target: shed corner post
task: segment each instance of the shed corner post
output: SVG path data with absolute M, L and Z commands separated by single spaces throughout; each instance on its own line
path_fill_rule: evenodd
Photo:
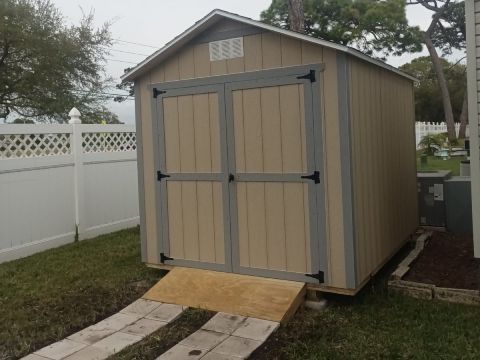
M 337 76 L 338 98 L 340 138 L 341 177 L 342 195 L 344 239 L 345 265 L 346 275 L 346 287 L 350 289 L 356 289 L 357 282 L 356 250 L 354 224 L 353 201 L 353 181 L 351 141 L 350 96 L 350 78 L 349 59 L 346 53 L 337 52 Z
M 137 169 L 139 210 L 140 222 L 141 257 L 142 262 L 147 262 L 147 239 L 146 228 L 145 205 L 144 167 L 143 160 L 142 122 L 141 105 L 141 94 L 139 81 L 138 79 L 134 81 L 135 111 L 136 137 Z
M 468 111 L 470 138 L 471 180 L 472 212 L 473 235 L 474 253 L 474 258 L 480 258 L 480 149 L 479 132 L 480 100 L 478 97 L 478 91 L 480 91 L 478 87 L 480 67 L 478 64 L 477 56 L 480 51 L 480 43 L 476 44 L 476 38 L 480 35 L 479 30 L 476 30 L 480 25 L 476 23 L 476 19 L 480 17 L 480 0 L 466 0 L 465 3 L 467 33 L 467 70 Z M 475 2 L 479 9 L 475 14 Z

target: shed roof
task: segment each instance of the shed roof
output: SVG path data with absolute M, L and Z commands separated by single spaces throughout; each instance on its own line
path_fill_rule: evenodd
M 155 67 L 203 31 L 207 29 L 222 19 L 229 19 L 277 33 L 290 37 L 315 44 L 349 54 L 398 74 L 413 81 L 417 81 L 417 79 L 388 64 L 364 54 L 353 48 L 313 37 L 293 31 L 284 29 L 242 16 L 219 9 L 215 9 L 182 33 L 169 42 L 163 47 L 155 52 L 126 73 L 121 77 L 122 81 L 131 81 Z

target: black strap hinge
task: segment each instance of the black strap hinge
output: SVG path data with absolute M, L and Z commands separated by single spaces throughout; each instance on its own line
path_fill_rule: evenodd
M 311 81 L 312 83 L 316 81 L 315 70 L 310 70 L 307 74 L 302 76 L 298 76 L 297 79 L 307 79 Z
M 164 174 L 160 171 L 157 171 L 157 179 L 158 181 L 162 181 L 163 178 L 167 178 L 171 176 L 170 175 Z
M 160 259 L 161 263 L 165 263 L 165 261 L 170 260 L 174 260 L 173 258 L 166 256 L 163 252 L 161 253 L 160 254 Z
M 318 171 L 314 171 L 313 174 L 304 176 L 301 176 L 301 178 L 306 179 L 313 180 L 315 184 L 321 183 L 320 182 L 320 172 Z
M 322 271 L 320 271 L 316 274 L 304 274 L 307 276 L 315 279 L 319 281 L 320 284 L 324 283 L 324 272 Z
M 158 96 L 158 95 L 166 93 L 166 91 L 160 90 L 156 89 L 158 88 L 153 88 L 153 98 L 157 98 Z

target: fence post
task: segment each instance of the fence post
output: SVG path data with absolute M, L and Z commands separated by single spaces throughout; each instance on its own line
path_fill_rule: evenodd
M 81 120 L 80 118 L 81 114 L 74 106 L 68 114 L 70 118 L 69 123 L 72 127 L 72 133 L 70 147 L 74 162 L 74 190 L 75 212 L 76 233 L 75 237 L 75 241 L 81 240 L 85 229 L 84 196 L 84 180 L 83 157 L 82 137 Z

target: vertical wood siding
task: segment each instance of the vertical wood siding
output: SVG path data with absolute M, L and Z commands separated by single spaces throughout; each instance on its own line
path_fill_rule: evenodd
M 356 59 L 350 58 L 350 96 L 351 142 L 353 185 L 353 203 L 357 266 L 357 283 L 362 283 L 400 247 L 417 226 L 416 171 L 415 150 L 413 86 L 412 82 L 392 73 Z
M 188 45 L 140 79 L 142 108 L 144 164 L 146 201 L 145 208 L 146 217 L 148 262 L 156 263 L 158 258 L 155 204 L 155 165 L 153 161 L 153 146 L 151 138 L 152 125 L 151 110 L 151 95 L 147 90 L 147 85 L 152 83 L 233 73 L 312 63 L 324 63 L 325 67 L 321 101 L 323 117 L 325 164 L 324 178 L 326 191 L 327 241 L 329 276 L 327 280 L 331 286 L 346 287 L 345 272 L 342 196 L 340 178 L 340 157 L 338 117 L 336 51 L 268 32 L 259 34 L 244 36 L 244 57 L 211 62 L 209 56 L 208 43 Z M 234 22 L 225 22 L 218 28 L 210 31 L 223 31 L 235 27 Z

